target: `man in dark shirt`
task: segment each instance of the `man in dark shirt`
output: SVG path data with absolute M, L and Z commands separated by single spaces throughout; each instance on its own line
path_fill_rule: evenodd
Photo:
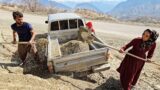
M 38 58 L 37 50 L 35 46 L 34 41 L 36 35 L 35 32 L 32 27 L 31 24 L 27 23 L 28 22 L 23 22 L 23 14 L 21 12 L 17 11 L 15 12 L 13 12 L 13 18 L 15 21 L 15 23 L 11 25 L 11 27 L 13 31 L 13 44 L 16 44 L 17 43 L 16 36 L 18 33 L 19 41 L 20 42 L 27 42 L 30 44 L 18 44 L 18 52 L 20 57 L 22 61 L 22 64 L 20 65 L 24 65 L 26 61 L 26 59 L 25 61 L 28 52 L 33 51 L 33 52 L 35 56 L 34 58 L 38 61 L 40 60 L 37 60 Z

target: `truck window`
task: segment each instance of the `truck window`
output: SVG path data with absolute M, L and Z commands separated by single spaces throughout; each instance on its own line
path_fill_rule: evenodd
M 68 29 L 68 20 L 64 20 L 60 21 L 60 30 L 64 30 Z
M 84 26 L 83 21 L 80 19 L 78 19 L 78 27 L 83 26 Z
M 59 28 L 58 21 L 54 22 L 52 22 L 51 25 L 51 31 L 55 31 L 60 29 Z
M 70 29 L 74 29 L 77 28 L 77 19 L 72 19 L 74 20 L 69 20 Z

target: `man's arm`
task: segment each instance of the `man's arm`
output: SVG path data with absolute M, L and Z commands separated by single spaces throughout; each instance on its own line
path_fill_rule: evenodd
M 31 30 L 31 32 L 32 36 L 30 41 L 28 42 L 32 43 L 34 41 L 36 34 L 37 33 L 33 30 Z
M 17 35 L 15 31 L 13 31 L 13 44 L 16 44 L 17 41 L 16 38 Z

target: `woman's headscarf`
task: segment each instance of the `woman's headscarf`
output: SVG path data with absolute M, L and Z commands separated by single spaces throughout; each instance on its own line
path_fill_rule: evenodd
M 152 29 L 151 41 L 154 42 L 158 39 L 159 35 L 159 33 L 157 31 L 153 30 Z
M 158 32 L 154 30 L 146 29 L 143 34 L 146 32 L 149 32 L 150 33 L 150 37 L 148 41 L 143 42 L 141 45 L 142 48 L 149 47 L 154 43 L 155 43 L 155 42 L 158 38 L 159 37 L 159 33 Z

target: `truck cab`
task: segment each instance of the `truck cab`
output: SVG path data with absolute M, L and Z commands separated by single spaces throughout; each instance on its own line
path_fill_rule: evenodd
M 48 26 L 50 27 L 48 27 L 49 31 L 53 31 L 66 30 L 76 30 L 74 29 L 78 30 L 80 26 L 85 26 L 85 22 L 84 19 L 76 14 L 72 13 L 61 13 L 57 14 L 50 14 L 48 17 L 48 21 L 45 22 L 49 24 Z

